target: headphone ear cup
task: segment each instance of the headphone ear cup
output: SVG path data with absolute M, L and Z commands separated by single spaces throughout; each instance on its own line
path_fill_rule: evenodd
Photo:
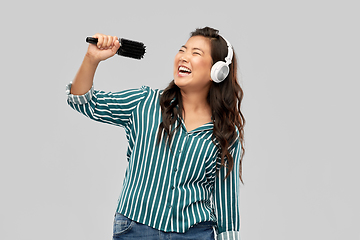
M 228 65 L 224 62 L 222 61 L 218 61 L 212 66 L 211 71 L 211 78 L 213 81 L 218 83 L 223 81 L 227 77 L 229 73 L 229 69 Z

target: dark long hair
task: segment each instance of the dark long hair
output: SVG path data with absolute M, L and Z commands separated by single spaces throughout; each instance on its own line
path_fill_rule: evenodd
M 221 157 L 220 165 L 227 168 L 227 174 L 225 178 L 228 177 L 234 166 L 234 161 L 229 151 L 229 147 L 237 140 L 240 140 L 242 150 L 240 159 L 239 176 L 242 183 L 242 164 L 243 156 L 245 151 L 244 146 L 244 129 L 245 119 L 240 109 L 243 96 L 243 91 L 238 83 L 237 76 L 237 64 L 235 52 L 234 51 L 232 62 L 229 66 L 230 70 L 229 74 L 223 82 L 219 83 L 212 82 L 208 94 L 207 99 L 212 111 L 212 119 L 214 124 L 212 138 L 214 143 L 218 142 L 217 147 L 219 148 Z M 182 98 L 180 88 L 172 81 L 162 94 L 160 102 L 162 113 L 162 123 L 159 125 L 158 138 L 159 143 L 162 135 L 167 138 L 170 145 L 173 134 L 176 129 L 175 124 L 178 120 L 177 128 L 181 126 L 178 117 L 182 118 Z M 190 36 L 202 36 L 210 39 L 211 45 L 211 55 L 213 63 L 224 60 L 228 53 L 228 48 L 225 40 L 218 34 L 218 30 L 208 27 L 196 29 Z

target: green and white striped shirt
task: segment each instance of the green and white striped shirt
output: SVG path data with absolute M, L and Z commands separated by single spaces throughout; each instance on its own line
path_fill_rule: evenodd
M 101 122 L 123 127 L 128 141 L 127 158 L 129 163 L 126 172 L 122 190 L 118 202 L 117 211 L 135 221 L 166 232 L 184 232 L 197 223 L 207 221 L 214 221 L 218 239 L 240 239 L 239 185 L 240 181 L 238 174 L 241 149 L 240 142 L 236 141 L 229 150 L 234 159 L 234 168 L 228 178 L 224 180 L 227 171 L 225 167 L 220 168 L 217 160 L 220 154 L 218 148 L 211 139 L 213 123 L 208 123 L 188 132 L 182 120 L 181 126 L 174 134 L 169 148 L 167 140 L 161 139 L 161 144 L 157 144 L 158 127 L 162 119 L 159 101 L 162 91 L 149 88 L 144 86 L 138 89 L 132 89 L 114 93 L 99 91 L 92 89 L 84 95 L 70 95 L 71 82 L 67 87 L 68 103 L 72 108 L 92 119 Z M 219 169 L 219 176 L 215 173 Z

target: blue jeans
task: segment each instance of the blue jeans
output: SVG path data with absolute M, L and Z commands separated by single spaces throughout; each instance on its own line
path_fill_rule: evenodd
M 135 222 L 119 213 L 116 213 L 114 219 L 113 240 L 134 240 L 138 239 L 157 240 L 186 240 L 184 239 L 193 240 L 213 240 L 215 239 L 214 235 L 213 222 L 203 222 L 196 225 L 192 227 L 187 231 L 185 233 L 167 232 L 160 231 L 143 224 Z

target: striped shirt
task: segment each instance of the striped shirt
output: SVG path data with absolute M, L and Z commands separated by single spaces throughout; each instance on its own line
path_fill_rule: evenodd
M 169 146 L 167 139 L 163 139 L 157 144 L 158 127 L 162 119 L 159 101 L 162 91 L 149 88 L 144 86 L 138 89 L 132 89 L 114 93 L 99 91 L 92 89 L 84 95 L 70 95 L 71 82 L 67 87 L 68 103 L 72 108 L 92 119 L 101 122 L 123 127 L 128 141 L 127 157 L 128 163 L 117 208 L 118 212 L 135 221 L 166 232 L 184 232 L 197 223 L 207 221 L 213 221 L 219 240 L 226 239 L 240 239 L 239 184 L 240 180 L 238 174 L 241 149 L 240 142 L 236 141 L 229 149 L 234 159 L 234 169 L 224 181 L 227 172 L 226 168 L 219 166 L 218 162 L 220 154 L 217 146 L 212 140 L 213 123 L 207 123 L 191 131 L 187 131 L 183 120 L 179 120 L 181 126 L 176 130 Z

